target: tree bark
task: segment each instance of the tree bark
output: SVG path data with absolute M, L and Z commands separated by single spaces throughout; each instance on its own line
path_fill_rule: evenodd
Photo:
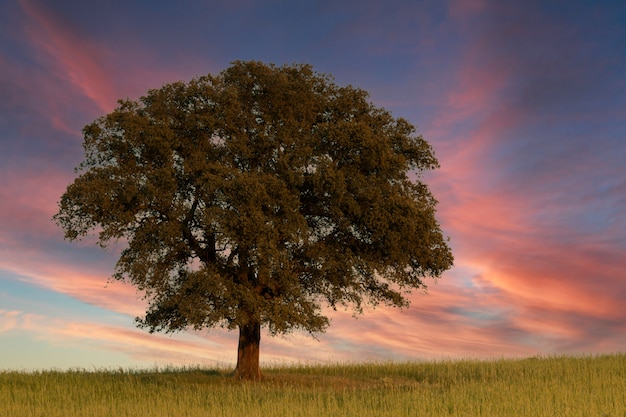
M 260 322 L 256 321 L 239 327 L 239 335 L 238 350 L 237 365 L 233 376 L 238 379 L 253 380 L 260 380 L 262 377 L 259 364 L 260 342 Z

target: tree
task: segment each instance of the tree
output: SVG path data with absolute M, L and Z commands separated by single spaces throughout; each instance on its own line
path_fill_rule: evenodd
M 273 335 L 300 329 L 311 333 L 322 332 L 330 323 L 321 308 L 351 307 L 359 314 L 364 303 L 408 306 L 406 295 L 412 288 L 425 288 L 424 277 L 438 277 L 452 265 L 453 258 L 435 216 L 436 201 L 419 174 L 439 166 L 430 146 L 407 121 L 369 103 L 367 92 L 350 86 L 338 87 L 328 75 L 317 73 L 308 65 L 274 66 L 256 62 L 237 62 L 216 76 L 209 75 L 151 90 L 137 101 L 121 100 L 115 110 L 83 128 L 85 159 L 75 170 L 80 174 L 62 196 L 54 219 L 65 231 L 65 239 L 76 240 L 95 231 L 101 246 L 120 240 L 124 245 L 112 277 L 130 282 L 142 292 L 149 305 L 144 318 L 137 318 L 138 324 L 151 332 L 222 327 L 239 330 L 236 378 L 260 379 L 259 350 L 262 326 Z

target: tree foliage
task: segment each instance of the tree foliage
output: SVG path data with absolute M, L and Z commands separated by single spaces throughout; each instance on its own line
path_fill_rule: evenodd
M 95 232 L 101 245 L 120 240 L 126 244 L 115 267 L 114 278 L 128 281 L 144 293 L 150 307 L 138 323 L 153 332 L 222 327 L 257 330 L 264 325 L 272 335 L 298 329 L 313 333 L 323 331 L 329 323 L 321 307 L 351 306 L 359 313 L 364 303 L 406 306 L 409 289 L 425 287 L 424 277 L 437 277 L 452 265 L 452 255 L 435 217 L 436 201 L 418 173 L 439 166 L 430 146 L 407 121 L 369 103 L 367 92 L 351 86 L 338 87 L 328 75 L 317 73 L 308 65 L 274 66 L 256 62 L 236 62 L 221 73 L 166 85 L 148 92 L 137 101 L 123 100 L 115 110 L 83 128 L 85 159 L 76 170 L 79 175 L 62 196 L 55 219 L 70 241 Z

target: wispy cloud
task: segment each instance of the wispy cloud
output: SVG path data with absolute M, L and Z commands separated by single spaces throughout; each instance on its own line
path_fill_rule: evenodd
M 40 314 L 22 314 L 18 312 L 8 312 L 3 315 L 12 317 L 12 329 L 17 329 L 30 334 L 37 340 L 55 347 L 83 347 L 88 346 L 96 350 L 105 350 L 123 353 L 142 363 L 146 366 L 161 363 L 178 365 L 187 364 L 203 364 L 210 365 L 229 364 L 237 353 L 234 348 L 229 351 L 223 349 L 224 344 L 233 343 L 233 338 L 228 336 L 225 332 L 217 332 L 213 335 L 214 341 L 191 335 L 175 335 L 171 336 L 155 334 L 149 334 L 140 330 L 118 325 L 109 325 L 92 321 L 69 320 L 45 316 Z
M 107 62 L 113 60 L 114 56 L 108 47 L 101 45 L 84 38 L 72 26 L 70 22 L 63 21 L 62 17 L 46 6 L 33 0 L 20 0 L 20 3 L 30 19 L 26 31 L 31 43 L 39 50 L 46 55 L 45 59 L 55 62 L 50 68 L 55 68 L 59 77 L 66 80 L 97 104 L 99 108 L 103 112 L 111 110 L 117 99 L 111 72 L 107 70 Z
M 17 327 L 19 317 L 21 313 L 20 311 L 14 310 L 9 311 L 5 310 L 0 310 L 0 334 L 11 330 Z
M 585 101 L 590 101 L 610 112 L 614 104 L 600 99 L 597 94 L 613 82 L 596 78 L 597 73 L 606 71 L 588 63 L 609 59 L 604 52 L 589 47 L 589 42 L 571 21 L 559 18 L 555 24 L 536 6 L 510 8 L 493 5 L 479 13 L 469 14 L 476 26 L 467 35 L 467 48 L 458 70 L 457 82 L 448 94 L 448 106 L 432 124 L 431 135 L 443 139 L 437 144 L 443 169 L 433 176 L 433 186 L 439 199 L 442 222 L 451 235 L 458 267 L 471 269 L 506 298 L 512 310 L 506 320 L 507 328 L 491 328 L 489 320 L 478 319 L 481 330 L 492 329 L 495 340 L 513 340 L 507 329 L 514 329 L 528 346 L 551 352 L 613 349 L 621 343 L 622 324 L 626 318 L 620 307 L 626 294 L 620 257 L 626 249 L 624 222 L 616 219 L 615 212 L 626 209 L 625 199 L 619 191 L 626 182 L 626 173 L 616 160 L 624 157 L 624 147 L 618 147 L 613 136 L 594 136 L 594 141 L 567 126 L 585 127 L 591 122 Z M 600 120 L 606 120 L 606 113 L 596 108 L 592 113 Z M 486 311 L 498 311 L 498 306 L 487 299 Z M 534 31 L 527 31 L 525 25 L 532 16 Z M 598 42 L 607 34 L 596 34 Z M 584 122 L 571 118 L 582 115 Z

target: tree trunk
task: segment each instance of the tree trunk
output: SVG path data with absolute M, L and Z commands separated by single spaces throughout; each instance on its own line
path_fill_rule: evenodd
M 260 342 L 260 322 L 254 322 L 239 326 L 239 335 L 238 350 L 237 365 L 234 374 L 234 378 L 249 380 L 260 380 L 262 377 L 259 364 Z

